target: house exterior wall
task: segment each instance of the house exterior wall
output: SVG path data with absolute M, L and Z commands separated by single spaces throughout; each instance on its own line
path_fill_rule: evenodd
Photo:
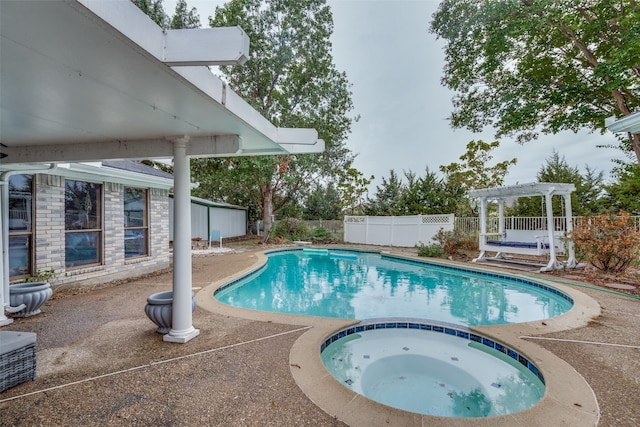
M 53 285 L 79 282 L 83 285 L 88 285 L 143 275 L 169 267 L 171 260 L 169 248 L 169 222 L 168 207 L 169 203 L 168 190 L 153 188 L 148 189 L 148 228 L 149 236 L 148 256 L 124 259 L 124 184 L 109 182 L 102 182 L 102 264 L 70 269 L 65 268 L 65 177 L 51 174 L 35 175 L 34 271 L 55 270 L 58 276 Z

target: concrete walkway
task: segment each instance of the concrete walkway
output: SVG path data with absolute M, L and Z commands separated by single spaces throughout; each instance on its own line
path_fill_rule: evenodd
M 345 424 L 323 411 L 302 392 L 291 375 L 290 351 L 297 339 L 310 328 L 304 325 L 245 319 L 197 308 L 194 314 L 194 325 L 201 330 L 201 336 L 185 344 L 169 344 L 164 342 L 144 313 L 145 298 L 152 293 L 171 288 L 171 272 L 164 273 L 123 283 L 82 289 L 58 290 L 39 315 L 17 321 L 1 330 L 37 332 L 37 378 L 0 393 L 0 426 L 70 425 L 239 426 L 340 426 Z M 595 393 L 601 413 L 600 426 L 640 426 L 640 301 L 595 289 L 579 287 L 580 291 L 596 299 L 602 307 L 602 315 L 583 328 L 537 336 L 526 340 L 549 350 L 570 364 L 589 384 Z M 252 251 L 212 256 L 193 257 L 193 287 L 199 289 L 248 268 L 255 263 L 258 255 Z M 496 419 L 485 419 L 483 426 L 509 425 Z M 391 425 L 384 419 L 375 419 L 360 425 Z M 537 419 L 532 425 L 549 426 L 547 419 Z

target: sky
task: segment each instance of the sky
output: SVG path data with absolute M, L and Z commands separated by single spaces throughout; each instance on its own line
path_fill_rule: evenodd
M 328 0 L 334 19 L 334 31 L 332 38 L 334 64 L 339 71 L 345 71 L 350 82 L 354 109 L 350 114 L 361 117 L 353 126 L 346 142 L 348 148 L 357 155 L 353 165 L 367 177 L 374 175 L 375 179 L 369 187 L 371 197 L 383 177 L 388 178 L 391 168 L 403 177 L 404 171 L 411 171 L 423 177 L 426 169 L 439 174 L 439 166 L 459 161 L 459 157 L 465 153 L 467 143 L 475 138 L 490 142 L 496 139 L 490 129 L 477 135 L 466 130 L 450 128 L 448 118 L 453 108 L 451 100 L 454 94 L 440 84 L 444 65 L 444 43 L 428 31 L 430 21 L 440 2 L 436 0 Z M 619 145 L 613 134 L 563 132 L 556 135 L 541 135 L 537 140 L 521 145 L 508 138 L 500 138 L 500 147 L 492 152 L 492 163 L 518 158 L 517 164 L 511 167 L 505 179 L 505 185 L 535 182 L 537 173 L 555 150 L 572 167 L 578 167 L 583 174 L 587 165 L 596 172 L 604 171 L 604 179 L 608 180 L 613 166 L 612 158 L 624 159 L 619 150 L 597 147 L 606 144 Z M 208 26 L 208 17 L 214 14 L 216 5 L 222 5 L 225 1 L 211 0 L 187 0 L 188 7 L 197 9 L 204 26 Z M 166 14 L 172 15 L 175 9 L 175 0 L 164 0 Z

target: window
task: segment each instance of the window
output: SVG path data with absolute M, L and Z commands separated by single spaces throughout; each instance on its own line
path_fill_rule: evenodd
M 17 278 L 23 276 L 32 274 L 32 262 L 33 256 L 32 252 L 33 242 L 33 204 L 32 175 L 14 175 L 9 177 L 9 233 L 8 237 L 9 245 L 9 274 L 11 278 Z
M 135 257 L 148 255 L 148 223 L 147 216 L 148 211 L 147 206 L 147 190 L 134 188 L 125 187 L 124 192 L 124 238 L 125 258 Z
M 65 180 L 65 263 L 68 268 L 100 264 L 101 260 L 102 224 L 101 215 L 101 184 L 79 181 Z

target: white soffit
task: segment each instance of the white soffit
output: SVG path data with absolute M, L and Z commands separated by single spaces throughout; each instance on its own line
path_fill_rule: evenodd
M 175 30 L 165 33 L 129 0 L 7 1 L 0 1 L 0 28 L 2 60 L 0 64 L 0 142 L 5 145 L 0 151 L 8 155 L 1 163 L 64 161 L 84 161 L 110 159 L 163 158 L 172 157 L 172 140 L 186 136 L 192 141 L 187 156 L 225 156 L 259 154 L 285 154 L 289 152 L 318 152 L 323 145 L 313 129 L 289 130 L 275 127 L 202 65 L 246 61 L 246 35 L 240 28 Z M 179 48 L 189 44 L 189 34 L 193 34 L 194 44 L 187 50 Z

